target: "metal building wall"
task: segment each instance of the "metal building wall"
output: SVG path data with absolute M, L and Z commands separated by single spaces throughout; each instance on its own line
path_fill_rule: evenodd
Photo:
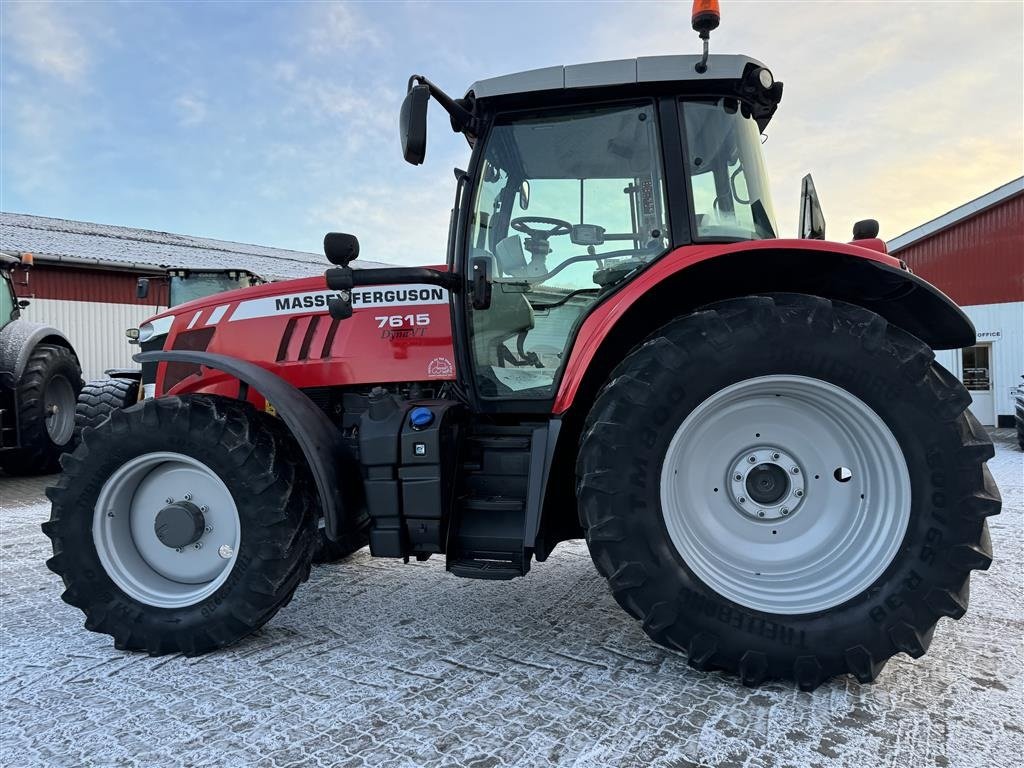
M 915 272 L 934 284 L 962 306 L 972 306 L 1024 301 L 1024 194 L 1018 194 L 991 207 L 893 253 L 905 261 Z
M 49 324 L 60 330 L 68 337 L 79 356 L 86 380 L 102 378 L 104 370 L 112 368 L 133 368 L 138 366 L 130 359 L 140 348 L 128 344 L 124 329 L 139 326 L 141 322 L 158 313 L 162 308 L 127 304 L 45 299 L 34 299 L 22 316 L 28 320 Z

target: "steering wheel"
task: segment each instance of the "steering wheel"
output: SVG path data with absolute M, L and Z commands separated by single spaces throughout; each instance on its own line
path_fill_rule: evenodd
M 567 221 L 553 218 L 534 216 L 526 216 L 512 219 L 510 225 L 513 229 L 530 237 L 545 241 L 551 237 L 569 234 L 572 230 L 572 224 Z M 549 225 L 549 229 L 543 230 L 532 227 L 531 224 L 544 224 Z

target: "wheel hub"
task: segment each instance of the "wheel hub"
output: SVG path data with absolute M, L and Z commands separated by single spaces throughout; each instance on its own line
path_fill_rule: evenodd
M 178 549 L 192 545 L 200 539 L 205 531 L 206 523 L 202 510 L 196 505 L 189 501 L 178 501 L 167 506 L 160 510 L 155 518 L 154 527 L 155 533 L 160 542 L 169 548 Z
M 867 590 L 897 555 L 910 517 L 910 479 L 900 444 L 882 419 L 863 401 L 838 386 L 819 379 L 793 375 L 767 375 L 737 382 L 704 399 L 681 423 L 665 452 L 661 473 L 661 507 L 667 533 L 683 561 L 705 585 L 724 598 L 754 610 L 791 615 L 816 612 L 840 604 Z
M 729 470 L 729 489 L 733 508 L 746 517 L 770 522 L 791 516 L 802 504 L 805 498 L 804 473 L 792 455 L 775 446 L 757 445 L 745 450 L 733 461 Z

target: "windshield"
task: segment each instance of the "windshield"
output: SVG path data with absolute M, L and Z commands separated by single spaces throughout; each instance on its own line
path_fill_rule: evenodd
M 668 248 L 668 232 L 654 104 L 646 104 L 566 110 L 539 116 L 500 118 L 489 133 L 469 228 L 468 257 L 490 259 L 494 277 L 491 308 L 473 312 L 471 323 L 479 389 L 484 396 L 548 397 L 574 326 L 593 303 Z
M 686 136 L 688 172 L 697 238 L 764 239 L 777 237 L 776 220 L 767 184 L 767 176 L 761 151 L 760 131 L 755 120 L 745 115 L 735 99 L 720 99 L 713 101 L 684 101 L 681 106 Z
M 15 308 L 12 286 L 8 275 L 6 271 L 0 270 L 0 328 L 13 319 Z
M 234 273 L 234 277 L 227 273 L 198 273 L 192 272 L 184 276 L 171 276 L 170 281 L 170 306 L 176 306 L 196 299 L 203 298 L 214 294 L 239 288 L 247 287 L 252 284 L 251 277 L 247 274 Z

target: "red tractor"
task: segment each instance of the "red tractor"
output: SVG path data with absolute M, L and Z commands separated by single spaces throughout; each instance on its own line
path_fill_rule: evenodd
M 483 80 L 454 100 L 421 75 L 412 77 L 399 122 L 405 159 L 417 165 L 425 155 L 427 102 L 438 101 L 473 148 L 468 170 L 458 172 L 445 267 L 351 270 L 359 245 L 349 234 L 326 236 L 327 276 L 232 291 L 173 308 L 141 326 L 144 398 L 87 431 L 52 489 L 51 567 L 65 582 L 64 600 L 85 612 L 87 629 L 112 635 L 117 648 L 195 654 L 232 644 L 269 621 L 307 577 L 319 527 L 342 553 L 368 544 L 372 556 L 423 560 L 439 554 L 456 576 L 496 580 L 524 576 L 563 540 L 584 537 L 615 598 L 657 643 L 686 652 L 693 668 L 729 670 L 749 685 L 786 677 L 807 691 L 841 673 L 871 682 L 894 653 L 924 654 L 940 617 L 961 618 L 967 607 L 969 574 L 992 560 L 986 517 L 1000 511 L 1000 497 L 985 463 L 994 451 L 961 383 L 934 362 L 932 350 L 972 346 L 975 330 L 953 301 L 888 255 L 873 222 L 858 224 L 853 244 L 827 242 L 813 186 L 805 184 L 802 239 L 779 239 L 761 153 L 761 136 L 778 107 L 783 87 L 762 64 L 747 57 L 704 53 L 555 67 Z

